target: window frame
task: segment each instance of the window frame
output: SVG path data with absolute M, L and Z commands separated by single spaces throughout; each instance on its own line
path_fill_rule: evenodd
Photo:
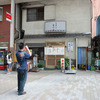
M 37 7 L 27 8 L 27 22 L 36 21 L 44 21 L 44 11 L 43 14 L 43 19 L 39 20 L 38 18 L 37 20 L 38 14 L 37 10 L 40 8 L 43 8 L 44 10 L 44 6 L 40 6 L 42 7 Z M 36 20 L 28 20 L 28 10 L 31 9 L 36 9 Z
M 0 14 L 1 18 L 0 22 L 3 21 L 3 7 L 0 7 L 0 9 L 2 10 L 2 14 L 1 16 Z

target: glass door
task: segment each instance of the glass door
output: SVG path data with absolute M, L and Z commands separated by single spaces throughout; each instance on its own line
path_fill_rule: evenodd
M 0 52 L 0 65 L 4 65 L 4 52 Z

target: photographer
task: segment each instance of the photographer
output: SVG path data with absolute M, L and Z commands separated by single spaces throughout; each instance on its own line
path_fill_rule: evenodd
M 24 43 L 20 43 L 19 46 L 19 51 L 16 52 L 16 54 L 18 66 L 17 70 L 18 74 L 18 95 L 22 95 L 27 93 L 25 91 L 24 93 L 24 88 L 27 78 L 27 57 L 28 59 L 31 55 L 31 53 L 28 47 L 29 46 L 24 46 Z

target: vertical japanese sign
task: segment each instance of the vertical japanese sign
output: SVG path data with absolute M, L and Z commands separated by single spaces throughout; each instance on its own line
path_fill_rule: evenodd
M 10 13 L 6 12 L 6 20 L 10 22 L 12 21 L 12 17 Z
M 61 69 L 63 73 L 65 69 L 65 59 L 63 58 L 61 58 Z
M 74 48 L 73 42 L 68 42 L 68 53 L 69 51 L 73 52 L 73 46 Z

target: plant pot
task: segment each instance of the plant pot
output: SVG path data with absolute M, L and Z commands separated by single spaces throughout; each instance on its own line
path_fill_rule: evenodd
M 37 69 L 44 70 L 44 68 L 43 68 L 39 68 Z

